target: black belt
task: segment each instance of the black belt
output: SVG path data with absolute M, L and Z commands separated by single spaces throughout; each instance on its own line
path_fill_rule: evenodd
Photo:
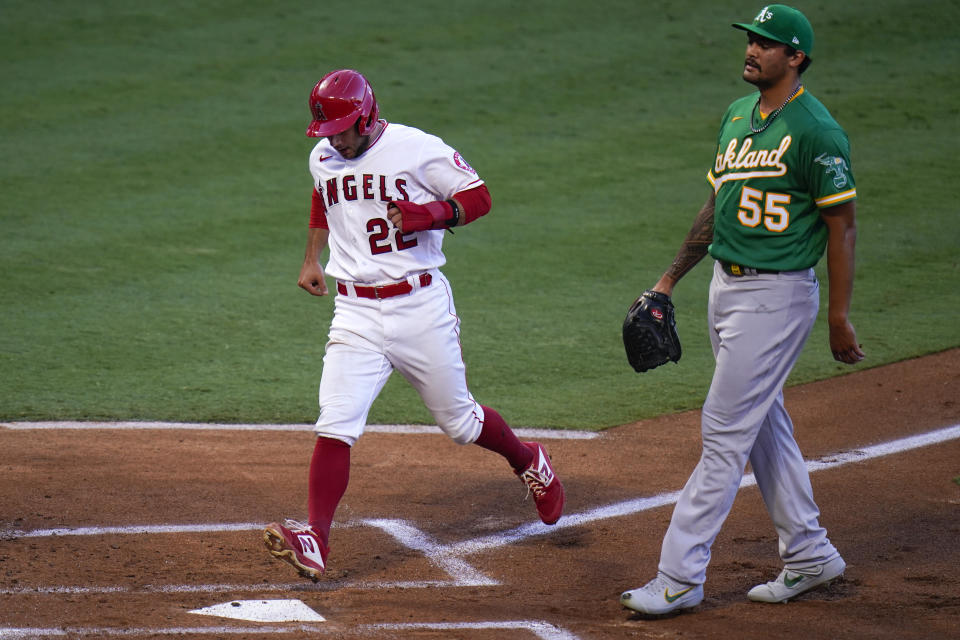
M 777 270 L 761 269 L 743 266 L 738 264 L 721 261 L 721 266 L 724 272 L 734 277 L 751 276 L 762 274 L 777 274 L 781 272 Z

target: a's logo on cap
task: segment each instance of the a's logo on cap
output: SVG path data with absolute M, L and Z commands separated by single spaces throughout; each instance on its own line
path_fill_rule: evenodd
M 792 39 L 792 43 L 799 46 L 800 42 L 797 36 L 794 36 Z
M 766 21 L 773 18 L 773 14 L 769 10 L 769 6 L 765 6 L 754 19 L 754 22 L 764 23 Z

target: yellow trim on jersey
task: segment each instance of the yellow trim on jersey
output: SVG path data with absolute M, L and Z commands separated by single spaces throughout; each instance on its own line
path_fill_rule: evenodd
M 729 173 L 718 177 L 714 176 L 712 170 L 708 171 L 707 178 L 714 189 L 715 193 L 718 192 L 723 183 L 730 181 L 747 180 L 753 178 L 780 177 L 786 174 L 786 166 L 781 167 L 783 168 L 773 171 L 757 171 L 749 172 Z
M 856 188 L 828 196 L 815 200 L 816 205 L 821 208 L 831 207 L 856 197 Z
M 802 84 L 797 92 L 788 102 L 783 105 L 784 106 L 790 102 L 794 101 L 798 97 L 805 92 L 805 88 Z M 764 113 L 758 109 L 758 113 L 760 114 L 762 120 L 766 119 L 768 115 Z M 738 118 L 733 118 L 731 122 L 737 119 Z

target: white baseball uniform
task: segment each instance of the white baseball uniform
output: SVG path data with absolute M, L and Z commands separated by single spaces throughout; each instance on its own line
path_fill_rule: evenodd
M 329 233 L 326 273 L 337 280 L 335 308 L 329 334 L 319 392 L 320 414 L 314 429 L 318 436 L 334 438 L 353 445 L 363 432 L 370 407 L 395 368 L 414 386 L 442 430 L 460 445 L 476 441 L 482 428 L 483 410 L 468 391 L 459 337 L 459 324 L 449 283 L 439 269 L 445 262 L 442 246 L 445 230 L 428 230 L 403 234 L 387 219 L 387 204 L 396 199 L 422 204 L 451 198 L 455 193 L 483 185 L 483 181 L 458 153 L 439 138 L 411 127 L 385 122 L 383 129 L 358 158 L 345 159 L 323 137 L 310 154 L 309 165 L 316 189 L 323 202 Z

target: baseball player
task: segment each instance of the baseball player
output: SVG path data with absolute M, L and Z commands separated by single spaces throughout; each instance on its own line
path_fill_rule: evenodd
M 843 574 L 846 565 L 821 525 L 807 470 L 784 405 L 782 389 L 813 326 L 819 305 L 818 284 L 813 269 L 826 249 L 828 259 L 830 347 L 836 360 L 852 365 L 865 357 L 848 317 L 854 274 L 856 188 L 851 171 L 848 138 L 824 106 L 804 86 L 800 77 L 810 63 L 814 39 L 811 25 L 801 11 L 782 5 L 768 5 L 749 23 L 732 25 L 748 33 L 743 79 L 760 91 L 731 103 L 721 122 L 715 161 L 707 175 L 712 190 L 671 266 L 652 289 L 670 296 L 677 281 L 708 253 L 715 259 L 708 306 L 708 326 L 717 367 L 702 410 L 702 456 L 678 499 L 662 545 L 658 575 L 645 586 L 622 593 L 621 604 L 640 613 L 657 615 L 694 607 L 702 601 L 711 546 L 731 508 L 748 460 L 779 538 L 779 553 L 784 566 L 776 580 L 750 588 L 749 600 L 781 603 Z
M 400 372 L 418 392 L 441 429 L 458 444 L 473 443 L 502 455 L 533 495 L 540 519 L 553 525 L 563 513 L 564 490 L 542 445 L 520 441 L 498 412 L 477 402 L 468 389 L 459 336 L 460 330 L 450 284 L 439 268 L 446 263 L 442 248 L 445 230 L 472 222 L 489 212 L 492 200 L 485 184 L 460 154 L 438 138 L 411 127 L 379 120 L 379 108 L 371 85 L 359 72 L 347 69 L 327 73 L 314 87 L 308 100 L 313 116 L 306 136 L 321 138 L 308 157 L 314 185 L 305 258 L 297 284 L 314 296 L 327 296 L 326 274 L 335 279 L 337 292 L 319 389 L 320 414 L 315 427 L 317 438 L 309 469 L 308 522 L 270 523 L 263 533 L 268 552 L 294 566 L 303 576 L 315 580 L 326 570 L 332 517 L 348 483 L 351 446 L 362 436 L 369 410 L 394 369 Z M 319 263 L 321 253 L 330 248 L 325 270 Z

